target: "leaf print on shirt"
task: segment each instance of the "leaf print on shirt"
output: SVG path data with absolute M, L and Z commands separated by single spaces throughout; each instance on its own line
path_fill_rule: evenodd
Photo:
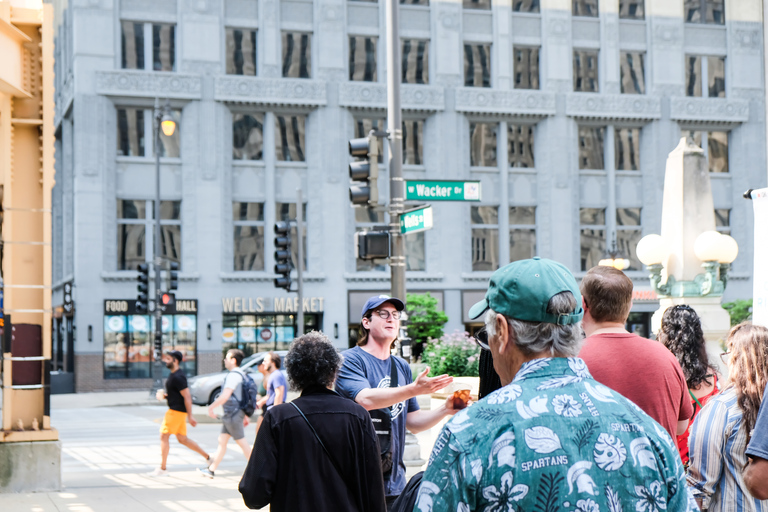
M 564 395 L 557 395 L 553 398 L 552 403 L 555 412 L 559 415 L 566 417 L 576 417 L 582 414 L 582 405 L 570 395 L 562 394 Z
M 569 494 L 573 493 L 573 485 L 575 482 L 578 493 L 587 493 L 595 496 L 598 495 L 598 489 L 593 480 L 586 471 L 592 468 L 592 463 L 587 461 L 579 461 L 570 468 L 567 473 L 567 481 L 569 488 Z
M 471 475 L 474 477 L 475 481 L 479 483 L 482 477 L 483 469 L 482 461 L 479 459 L 471 461 L 470 466 Z M 465 481 L 470 479 L 465 477 Z
M 664 429 L 660 427 L 657 422 L 652 422 L 655 430 L 659 437 L 671 448 L 674 446 L 671 438 L 668 432 Z
M 546 473 L 542 476 L 538 490 L 535 507 L 535 512 L 558 512 L 560 509 L 558 502 L 561 484 L 562 486 L 564 479 L 561 473 L 553 472 L 551 473 Z
M 609 509 L 610 512 L 623 512 L 623 508 L 618 495 L 610 486 L 611 485 L 606 484 L 605 489 L 605 493 Z
M 547 367 L 552 358 L 540 358 L 527 362 L 523 364 L 513 380 L 513 381 L 517 382 L 525 380 L 529 375 L 538 371 L 543 368 Z
M 621 440 L 617 437 L 609 434 L 601 433 L 598 438 L 593 451 L 593 455 L 596 465 L 601 469 L 608 471 L 614 471 L 619 469 L 623 464 L 626 459 L 627 452 L 625 447 Z
M 522 393 L 522 388 L 518 385 L 513 383 L 503 387 L 491 393 L 487 399 L 487 404 L 497 405 L 511 402 L 519 397 Z
M 559 437 L 555 432 L 547 427 L 541 426 L 526 429 L 524 435 L 526 444 L 528 448 L 538 453 L 544 454 L 548 454 L 563 447 L 562 446 Z
M 565 375 L 565 376 L 549 379 L 541 384 L 535 389 L 539 390 L 543 390 L 557 388 L 581 382 L 583 378 L 572 375 Z
M 611 402 L 616 403 L 616 400 L 612 399 L 612 393 L 608 388 L 604 386 L 599 384 L 593 385 L 588 382 L 584 383 L 586 389 L 591 396 L 596 400 L 602 402 Z
M 597 423 L 591 419 L 587 419 L 582 426 L 577 432 L 576 436 L 571 440 L 577 445 L 580 454 L 590 443 L 591 439 L 598 427 Z
M 524 419 L 531 419 L 545 413 L 549 412 L 547 408 L 547 395 L 537 396 L 531 399 L 527 406 L 522 400 L 517 402 L 516 403 L 518 414 Z
M 508 472 L 501 476 L 501 485 L 499 490 L 493 485 L 487 487 L 482 491 L 483 496 L 489 503 L 484 510 L 487 512 L 506 512 L 518 510 L 513 503 L 524 498 L 528 494 L 529 487 L 523 484 L 513 485 L 513 472 Z
M 470 509 L 468 504 L 461 502 L 460 501 L 457 507 L 457 512 L 471 512 L 471 509 Z
M 568 364 L 571 369 L 578 377 L 583 378 L 590 378 L 591 376 L 589 373 L 587 366 L 584 360 L 577 358 L 572 357 L 568 359 Z
M 513 468 L 515 465 L 515 448 L 514 443 L 515 437 L 513 432 L 509 431 L 503 434 L 492 443 L 489 459 L 489 466 L 493 467 L 493 458 L 496 457 L 498 467 L 505 465 Z
M 581 500 L 577 501 L 576 506 L 577 507 L 574 512 L 599 512 L 599 508 L 598 504 L 594 501 L 590 499 Z
M 651 444 L 649 440 L 643 437 L 644 438 L 637 438 L 630 443 L 630 452 L 633 458 L 634 466 L 646 467 L 655 470 L 657 470 L 656 460 L 653 453 L 650 448 Z
M 636 512 L 659 512 L 667 509 L 667 503 L 666 498 L 662 493 L 662 483 L 659 481 L 652 481 L 648 488 L 641 486 L 635 486 L 635 493 L 639 499 L 636 503 Z

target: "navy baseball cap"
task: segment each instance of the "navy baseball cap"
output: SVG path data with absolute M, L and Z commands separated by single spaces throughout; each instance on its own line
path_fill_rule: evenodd
M 363 307 L 361 315 L 361 318 L 365 316 L 367 312 L 374 309 L 387 302 L 391 303 L 398 311 L 402 311 L 405 306 L 403 302 L 400 299 L 388 296 L 389 295 L 380 295 L 369 298 Z
M 170 350 L 165 352 L 167 354 L 175 358 L 178 362 L 182 362 L 183 358 L 183 356 L 181 352 L 177 350 Z

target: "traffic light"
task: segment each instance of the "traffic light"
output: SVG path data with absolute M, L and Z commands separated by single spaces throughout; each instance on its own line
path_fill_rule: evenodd
M 390 245 L 389 232 L 385 231 L 361 231 L 355 233 L 355 254 L 356 258 L 366 260 L 389 258 L 390 254 Z
M 167 307 L 173 306 L 175 303 L 175 294 L 171 292 L 167 292 L 162 294 L 161 299 L 163 310 Z
M 167 290 L 169 291 L 178 290 L 178 275 L 179 263 L 171 261 L 169 264 L 168 277 L 168 283 Z
M 291 271 L 292 267 L 291 256 L 291 238 L 290 234 L 291 226 L 289 222 L 280 221 L 275 224 L 275 265 L 274 270 L 278 277 L 274 281 L 275 288 L 283 288 L 290 292 L 291 282 Z
M 350 200 L 354 206 L 363 205 L 377 206 L 378 202 L 378 139 L 372 130 L 367 137 L 349 140 L 349 152 L 351 156 L 358 159 L 349 164 L 349 175 L 353 182 L 349 189 Z
M 149 263 L 143 263 L 138 265 L 138 275 L 137 279 L 139 283 L 137 286 L 137 296 L 135 309 L 137 314 L 145 314 L 148 310 L 149 273 Z
M 159 357 L 162 356 L 162 333 L 159 329 L 155 329 L 154 336 L 154 349 L 159 356 Z

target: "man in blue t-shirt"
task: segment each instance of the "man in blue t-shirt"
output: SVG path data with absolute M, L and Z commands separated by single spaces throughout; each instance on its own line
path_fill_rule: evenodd
M 405 486 L 405 467 L 403 461 L 406 428 L 414 434 L 429 429 L 446 416 L 456 413 L 452 405 L 452 398 L 435 410 L 421 411 L 415 396 L 434 393 L 451 383 L 453 378 L 447 375 L 428 378 L 428 367 L 413 381 L 411 371 L 407 362 L 391 355 L 391 347 L 398 335 L 400 313 L 404 308 L 404 303 L 399 299 L 383 295 L 371 297 L 362 308 L 361 335 L 357 346 L 343 353 L 344 361 L 336 383 L 336 390 L 342 395 L 355 401 L 369 411 L 391 407 L 392 429 L 392 471 L 385 479 L 385 490 L 388 510 Z M 390 387 L 391 366 L 392 358 L 396 365 L 398 387 Z
M 284 375 L 280 370 L 281 362 L 279 356 L 273 352 L 269 352 L 264 358 L 262 364 L 265 368 L 268 382 L 267 387 L 267 393 L 265 405 L 267 410 L 274 406 L 285 402 L 287 391 L 287 383 Z
M 763 398 L 756 423 L 751 436 L 751 440 L 746 450 L 746 453 L 750 460 L 743 473 L 744 481 L 750 493 L 756 498 L 760 500 L 768 500 L 768 407 L 765 402 L 768 402 L 768 384 L 763 394 Z

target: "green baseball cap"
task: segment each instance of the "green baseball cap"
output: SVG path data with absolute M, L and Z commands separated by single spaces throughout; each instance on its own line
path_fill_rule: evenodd
M 524 321 L 569 325 L 579 322 L 583 316 L 582 300 L 578 285 L 571 272 L 563 265 L 552 260 L 535 257 L 531 259 L 515 261 L 499 269 L 492 274 L 485 298 L 471 307 L 469 311 L 469 318 L 474 319 L 481 317 L 489 308 L 508 317 Z M 576 300 L 578 306 L 572 313 L 556 315 L 547 312 L 548 303 L 553 296 L 566 291 L 571 292 Z

